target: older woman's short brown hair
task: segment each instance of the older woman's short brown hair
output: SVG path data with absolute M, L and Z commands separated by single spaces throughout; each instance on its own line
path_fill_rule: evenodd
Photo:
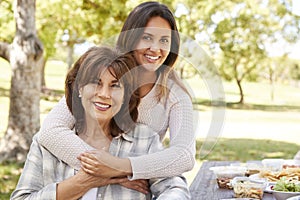
M 82 132 L 85 128 L 85 120 L 84 111 L 79 94 L 79 89 L 96 79 L 98 79 L 99 75 L 104 69 L 108 69 L 116 79 L 120 81 L 124 87 L 124 102 L 119 112 L 114 117 L 111 122 L 111 132 L 112 136 L 116 136 L 132 128 L 137 119 L 138 115 L 137 107 L 139 103 L 139 98 L 135 91 L 136 81 L 136 77 L 131 70 L 135 65 L 134 58 L 129 54 L 124 54 L 115 49 L 107 47 L 92 47 L 78 59 L 68 73 L 65 82 L 65 93 L 67 105 L 69 109 L 76 119 L 75 128 L 78 133 Z

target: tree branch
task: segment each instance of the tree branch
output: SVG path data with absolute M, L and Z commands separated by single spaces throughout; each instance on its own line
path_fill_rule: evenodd
M 10 44 L 5 42 L 0 42 L 0 57 L 1 57 L 8 61 L 9 63 L 10 61 Z

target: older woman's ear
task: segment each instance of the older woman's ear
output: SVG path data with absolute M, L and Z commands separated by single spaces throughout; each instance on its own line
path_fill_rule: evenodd
M 78 97 L 81 98 L 82 96 L 81 92 L 82 94 L 82 86 L 79 90 L 79 94 Z

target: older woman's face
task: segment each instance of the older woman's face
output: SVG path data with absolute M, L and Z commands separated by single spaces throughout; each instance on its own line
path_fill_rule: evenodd
M 135 49 L 134 54 L 136 60 L 138 64 L 143 66 L 147 71 L 155 71 L 163 64 L 167 57 L 170 51 L 171 45 L 171 27 L 168 21 L 163 18 L 159 17 L 152 17 L 148 22 L 146 26 L 143 34 Z
M 118 113 L 121 108 L 124 96 L 124 90 L 123 86 L 111 73 L 108 69 L 105 69 L 100 75 L 99 79 L 95 80 L 92 82 L 80 88 L 80 93 L 82 97 L 82 104 L 84 108 L 85 112 L 85 116 L 88 118 L 96 118 L 100 123 L 104 122 L 108 122 Z

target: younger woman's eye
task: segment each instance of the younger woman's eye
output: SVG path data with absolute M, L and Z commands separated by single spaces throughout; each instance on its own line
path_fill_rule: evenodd
M 144 40 L 150 41 L 152 38 L 149 36 L 147 35 L 145 35 L 141 38 Z
M 167 44 L 169 43 L 169 40 L 165 38 L 164 38 L 160 40 L 162 42 L 160 43 Z

